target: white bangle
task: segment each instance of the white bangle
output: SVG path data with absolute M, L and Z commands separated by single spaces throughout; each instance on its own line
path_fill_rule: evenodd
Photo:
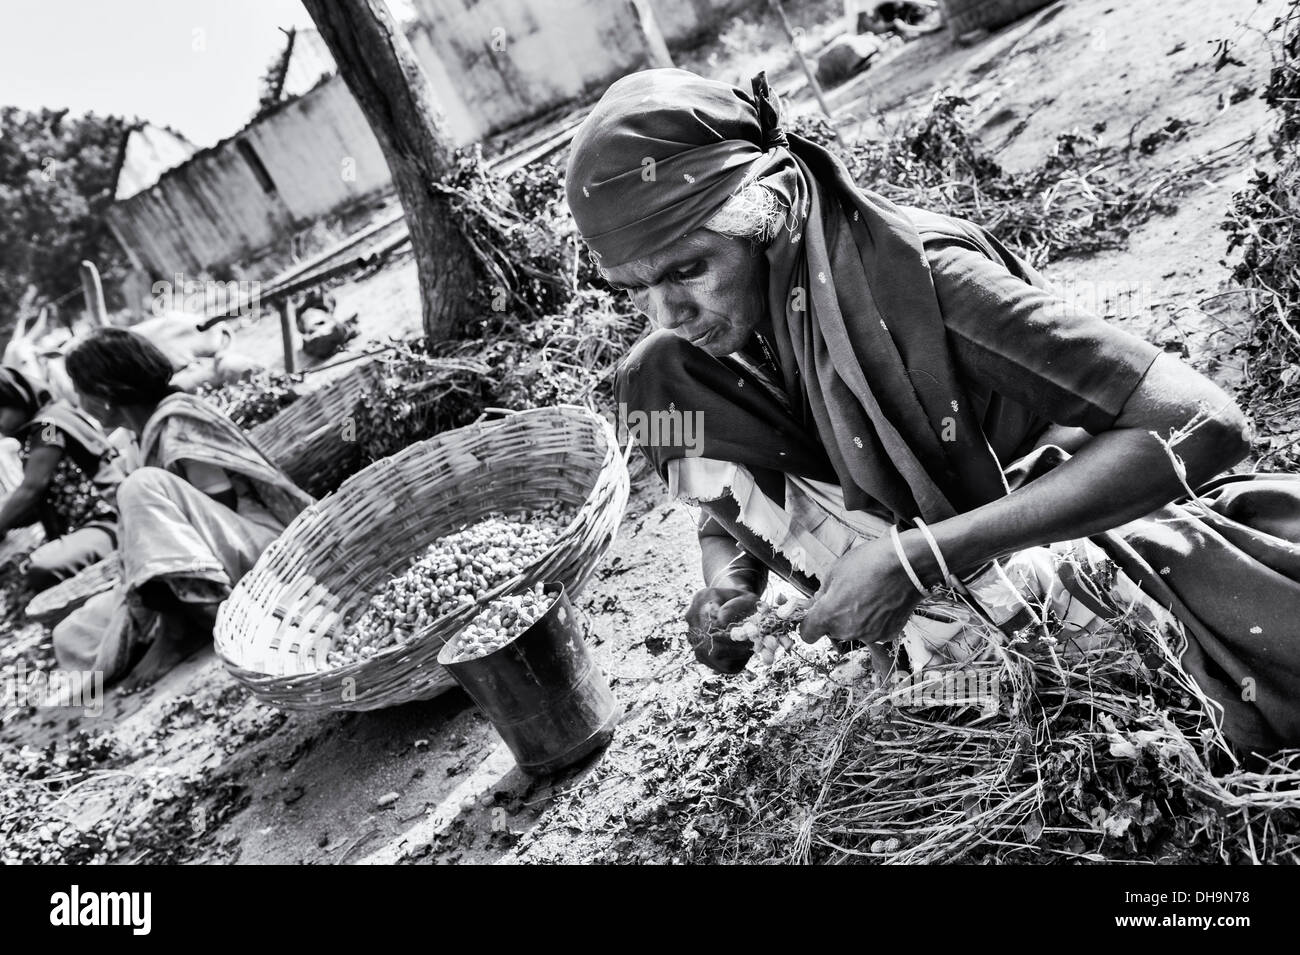
M 938 564 L 944 584 L 951 589 L 956 589 L 957 585 L 938 546 L 937 542 L 929 528 L 921 518 L 917 517 L 914 522 L 926 540 L 931 549 Z
M 929 596 L 929 590 L 924 586 L 912 567 L 904 552 L 898 530 L 896 525 L 891 525 L 890 530 L 891 539 L 898 558 L 909 579 L 920 593 L 924 596 Z

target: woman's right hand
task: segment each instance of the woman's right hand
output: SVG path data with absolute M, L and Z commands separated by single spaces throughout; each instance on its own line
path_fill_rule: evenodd
M 749 591 L 733 588 L 715 587 L 701 589 L 693 597 L 684 617 L 688 625 L 688 638 L 698 661 L 723 674 L 734 674 L 743 670 L 754 650 L 751 641 L 737 641 L 730 638 L 730 629 L 755 611 L 760 596 Z

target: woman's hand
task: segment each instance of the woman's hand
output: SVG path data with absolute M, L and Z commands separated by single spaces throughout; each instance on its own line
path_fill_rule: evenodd
M 758 595 L 746 590 L 722 587 L 702 589 L 694 595 L 684 617 L 688 625 L 688 638 L 698 661 L 721 673 L 734 674 L 742 671 L 755 649 L 749 641 L 734 641 L 730 636 L 731 626 L 743 620 L 755 611 L 759 599 Z
M 836 641 L 861 641 L 870 644 L 878 667 L 882 663 L 880 643 L 896 639 L 923 596 L 909 580 L 889 539 L 884 537 L 855 546 L 841 557 L 832 568 L 815 597 L 800 628 L 803 641 L 812 643 L 826 635 Z

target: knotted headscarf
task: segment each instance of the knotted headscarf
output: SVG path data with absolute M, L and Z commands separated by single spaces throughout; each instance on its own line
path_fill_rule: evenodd
M 1008 488 L 955 372 L 934 286 L 917 229 L 897 205 L 855 184 L 841 162 L 823 148 L 780 129 L 778 106 L 761 74 L 747 91 L 676 69 L 659 69 L 628 75 L 612 85 L 575 135 L 565 181 L 568 202 L 580 232 L 602 266 L 612 267 L 656 253 L 703 226 L 744 185 L 756 181 L 771 190 L 786 208 L 785 228 L 765 249 L 769 273 L 768 308 L 786 391 L 817 431 L 838 475 L 849 507 L 867 509 L 875 500 L 902 518 L 940 520 L 1004 495 Z

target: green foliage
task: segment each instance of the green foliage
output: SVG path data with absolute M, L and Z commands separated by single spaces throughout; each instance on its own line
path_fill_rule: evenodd
M 198 389 L 197 396 L 211 402 L 243 429 L 248 430 L 268 420 L 298 399 L 299 395 L 295 387 L 300 379 L 281 372 L 261 371 L 246 376 L 237 382 L 216 386 L 205 384 Z
M 112 200 L 117 158 L 129 123 L 119 117 L 90 115 L 70 117 L 66 110 L 25 111 L 12 107 L 0 108 L 0 326 L 9 327 L 29 286 L 35 288 L 39 299 L 54 299 L 79 286 L 78 265 L 82 259 L 94 260 L 105 280 L 105 294 L 111 297 L 117 291 L 111 279 L 125 267 L 123 255 L 103 223 L 103 211 Z

